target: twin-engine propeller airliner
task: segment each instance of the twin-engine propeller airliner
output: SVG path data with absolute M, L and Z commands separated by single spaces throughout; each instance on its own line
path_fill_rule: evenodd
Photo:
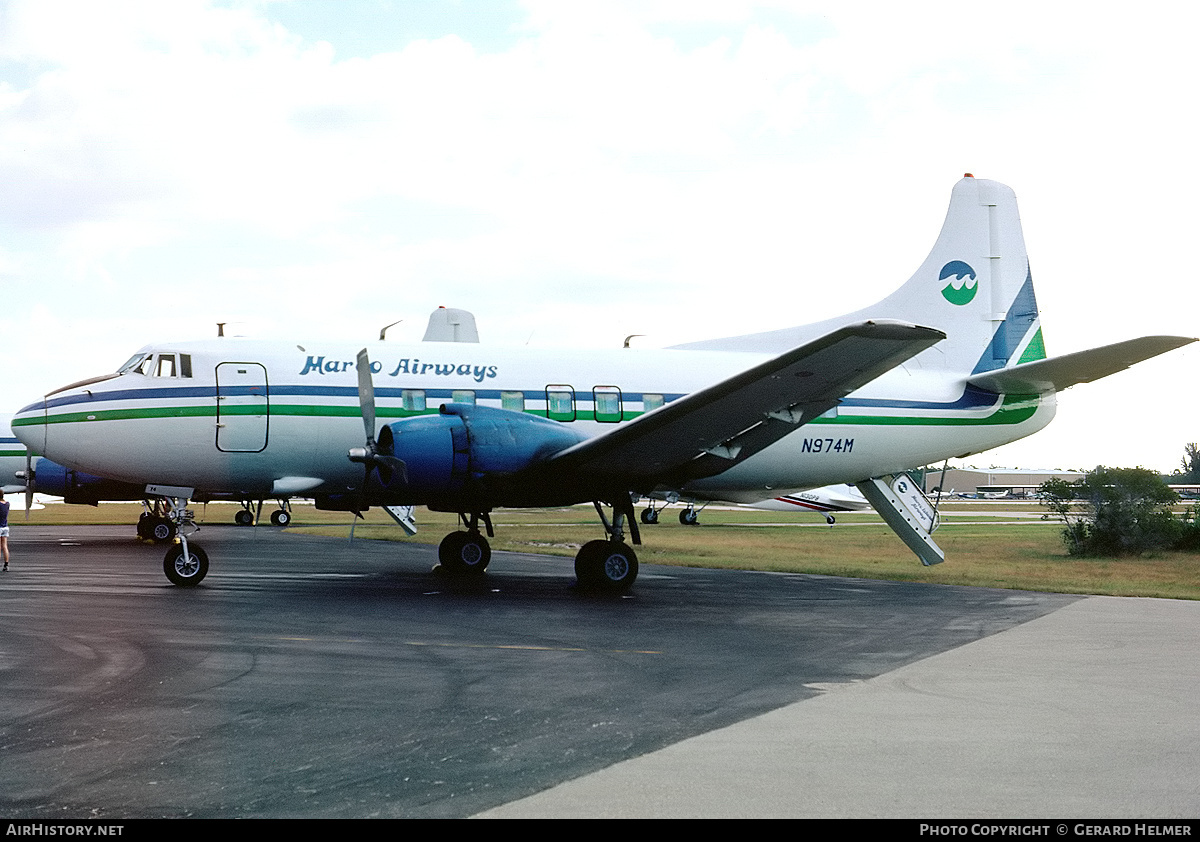
M 143 348 L 116 372 L 57 389 L 15 415 L 12 430 L 31 450 L 73 469 L 145 486 L 148 495 L 164 498 L 180 537 L 163 562 L 174 584 L 197 585 L 209 567 L 186 502 L 197 494 L 224 492 L 252 499 L 307 495 L 324 508 L 359 512 L 372 505 L 419 505 L 459 514 L 463 528 L 446 536 L 438 550 L 444 570 L 476 574 L 488 566 L 493 509 L 595 503 L 606 537 L 583 545 L 575 559 L 577 577 L 584 586 L 621 591 L 633 584 L 639 563 L 624 534 L 641 543 L 632 498 L 673 493 L 682 499 L 752 503 L 825 485 L 853 483 L 926 565 L 944 557 L 930 535 L 935 519 L 904 470 L 993 448 L 1031 434 L 1050 423 L 1058 390 L 1098 378 L 1196 340 L 1182 337 L 1149 337 L 1047 359 L 1014 193 L 1004 185 L 967 176 L 955 185 L 944 227 L 928 258 L 901 289 L 869 308 L 816 324 L 652 350 L 537 351 L 470 344 L 377 344 L 359 350 L 317 340 L 290 345 L 230 339 L 159 344 Z

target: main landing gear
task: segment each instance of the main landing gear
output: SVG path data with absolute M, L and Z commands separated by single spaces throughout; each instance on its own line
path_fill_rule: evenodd
M 236 513 L 234 519 L 236 524 L 240 526 L 252 526 L 261 519 L 262 500 L 258 504 L 258 510 L 256 515 L 251 501 L 243 501 L 241 510 Z M 290 524 L 292 517 L 290 503 L 287 499 L 280 499 L 279 508 L 270 515 L 270 522 L 276 527 L 284 527 Z
M 628 495 L 620 495 L 617 503 L 612 505 L 613 513 L 611 521 L 606 517 L 601 503 L 596 501 L 595 506 L 606 531 L 606 539 L 590 541 L 582 546 L 575 558 L 575 570 L 579 585 L 588 590 L 615 593 L 627 591 L 637 578 L 639 568 L 636 553 L 624 540 L 624 527 L 628 521 L 634 544 L 640 544 L 640 537 L 633 514 L 633 505 Z M 481 521 L 489 538 L 495 535 L 488 512 L 458 514 L 466 530 L 449 533 L 439 545 L 438 554 L 441 573 L 459 576 L 479 576 L 486 570 L 491 557 L 490 545 L 480 531 Z
M 482 519 L 489 537 L 494 537 L 494 532 L 488 512 L 470 514 L 462 513 L 459 516 L 467 530 L 449 533 L 439 545 L 438 556 L 443 571 L 455 575 L 481 575 L 486 569 L 491 559 L 491 550 L 488 541 L 479 533 L 479 524 Z
M 612 505 L 613 516 L 611 522 L 605 516 L 602 504 L 598 501 L 594 504 L 606 532 L 607 538 L 586 543 L 579 551 L 575 560 L 575 570 L 579 585 L 586 589 L 615 593 L 627 591 L 636 579 L 639 568 L 636 553 L 624 540 L 624 528 L 627 520 L 634 544 L 640 544 L 640 535 L 633 513 L 632 499 L 627 495 L 620 495 Z

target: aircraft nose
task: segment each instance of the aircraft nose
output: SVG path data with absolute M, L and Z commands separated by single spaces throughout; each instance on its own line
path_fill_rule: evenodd
M 45 422 L 46 410 L 44 399 L 27 406 L 15 413 L 11 423 L 12 433 L 27 449 L 32 454 L 45 455 L 47 443 L 47 426 Z

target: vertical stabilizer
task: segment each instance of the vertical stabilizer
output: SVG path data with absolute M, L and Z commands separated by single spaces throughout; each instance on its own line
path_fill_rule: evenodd
M 893 319 L 935 328 L 947 333 L 947 339 L 917 357 L 909 367 L 950 371 L 967 376 L 1045 357 L 1036 303 L 1015 195 L 1005 184 L 966 176 L 955 185 L 944 225 L 928 257 L 906 283 L 879 303 L 836 319 L 799 327 L 676 346 L 685 349 L 779 352 L 799 345 L 847 323 L 877 319 Z

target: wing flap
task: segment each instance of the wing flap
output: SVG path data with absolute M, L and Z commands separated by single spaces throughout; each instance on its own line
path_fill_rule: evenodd
M 1060 391 L 1076 384 L 1090 382 L 1123 370 L 1137 363 L 1196 341 L 1194 338 L 1167 336 L 1150 336 L 1074 353 L 1031 362 L 970 377 L 968 384 L 999 394 L 1040 394 Z
M 717 474 L 769 446 L 798 427 L 836 406 L 843 397 L 946 337 L 940 330 L 906 323 L 880 320 L 848 325 L 713 385 L 701 389 L 600 436 L 568 448 L 551 459 L 548 468 L 612 477 L 679 481 Z

